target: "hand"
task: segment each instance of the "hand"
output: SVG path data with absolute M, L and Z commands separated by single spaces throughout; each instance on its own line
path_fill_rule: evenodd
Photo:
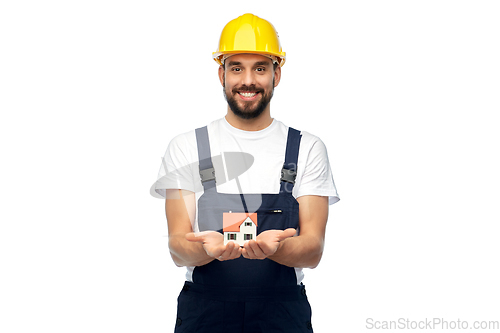
M 221 233 L 214 231 L 203 231 L 205 232 L 191 233 L 186 234 L 186 238 L 188 241 L 201 243 L 207 254 L 209 256 L 220 261 L 236 259 L 241 255 L 242 251 L 239 245 L 232 241 L 228 242 L 225 246 L 223 236 Z
M 296 234 L 296 229 L 291 228 L 284 230 L 268 230 L 261 233 L 257 236 L 256 240 L 251 240 L 245 243 L 242 252 L 243 257 L 250 259 L 258 259 L 262 260 L 276 253 L 279 247 L 281 241 L 287 238 L 292 237 Z

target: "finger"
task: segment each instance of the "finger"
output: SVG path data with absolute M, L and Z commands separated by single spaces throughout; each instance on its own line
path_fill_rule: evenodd
M 204 242 L 206 238 L 206 235 L 212 232 L 213 231 L 202 231 L 204 232 L 191 233 L 187 233 L 186 236 L 185 236 L 188 241 L 197 242 Z
M 185 237 L 188 241 L 195 242 L 203 242 L 203 240 L 204 240 L 202 236 L 196 236 L 196 234 L 194 233 L 189 233 L 185 235 Z
M 278 234 L 277 239 L 278 237 L 278 241 L 281 241 L 287 238 L 292 237 L 296 234 L 296 229 L 292 228 L 289 228 Z
M 244 248 L 245 248 L 247 253 L 248 259 L 262 259 L 266 257 L 255 240 L 252 240 L 245 243 Z
M 202 244 L 207 254 L 208 255 L 213 258 L 216 259 L 221 258 L 224 252 L 225 248 L 223 245 L 219 246 L 207 246 L 206 244 Z
M 218 258 L 217 259 L 221 261 L 228 260 L 230 257 L 231 253 L 234 248 L 234 242 L 230 241 L 225 246 L 222 252 Z
M 241 250 L 240 245 L 232 241 L 230 241 L 226 246 L 225 250 L 223 252 L 217 259 L 221 261 L 228 260 L 232 260 L 237 258 L 241 256 Z
M 249 259 L 257 259 L 252 255 L 254 254 L 249 253 L 249 249 L 250 251 L 252 250 L 248 248 L 248 249 L 244 247 L 245 248 L 241 248 L 241 254 L 244 258 Z
M 241 254 L 244 258 L 249 259 L 247 250 L 244 248 L 241 249 Z
M 252 249 L 255 259 L 263 259 L 267 257 L 267 256 L 263 251 L 258 242 L 257 242 L 253 240 L 248 242 L 249 247 Z
M 244 249 L 246 257 L 244 258 L 251 259 L 255 259 L 255 255 L 252 248 L 251 248 L 249 243 L 253 241 L 248 241 L 244 243 L 243 251 Z
M 230 255 L 230 259 L 235 259 L 241 256 L 241 246 L 240 248 L 239 244 L 235 244 L 235 245 Z
M 256 255 L 251 245 L 253 243 L 255 243 L 255 240 L 249 240 L 251 241 L 246 241 L 243 246 L 242 251 L 244 250 L 246 254 L 246 258 L 249 259 L 256 259 Z
M 272 242 L 268 242 L 260 240 L 257 241 L 257 242 L 261 250 L 267 258 L 268 257 L 274 254 L 275 254 L 279 246 L 280 242 L 278 241 Z
M 250 259 L 254 259 L 254 257 L 253 250 L 248 246 L 248 242 L 245 242 L 245 244 L 243 244 L 243 250 L 242 248 L 241 253 L 245 258 Z

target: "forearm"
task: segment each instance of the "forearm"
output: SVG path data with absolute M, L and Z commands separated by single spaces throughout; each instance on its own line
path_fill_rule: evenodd
M 195 242 L 191 242 L 186 239 L 185 234 L 176 234 L 174 235 L 169 235 L 169 249 L 173 260 L 176 265 L 180 267 L 183 266 L 201 266 L 209 263 L 215 259 L 210 257 L 206 252 L 202 244 Z
M 210 262 L 214 259 L 208 256 L 202 244 L 191 242 L 186 239 L 186 235 L 192 232 L 192 226 L 195 214 L 195 196 L 193 192 L 182 190 L 167 190 L 165 205 L 169 236 L 169 249 L 174 263 L 178 266 L 200 266 Z
M 305 268 L 315 268 L 319 263 L 323 253 L 326 225 L 328 217 L 328 197 L 322 196 L 309 196 L 303 196 L 298 198 L 299 206 L 299 225 L 300 235 L 288 238 L 280 242 L 278 250 L 269 258 L 279 263 L 290 267 Z
M 311 235 L 300 235 L 295 237 L 291 237 L 281 241 L 278 249 L 274 255 L 267 257 L 270 259 L 285 266 L 301 268 L 315 268 L 319 263 L 323 253 L 324 243 L 324 239 Z

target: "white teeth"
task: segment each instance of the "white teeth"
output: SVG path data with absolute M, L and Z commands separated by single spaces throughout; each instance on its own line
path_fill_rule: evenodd
M 248 93 L 240 92 L 241 95 L 245 97 L 252 97 L 256 95 L 256 93 Z

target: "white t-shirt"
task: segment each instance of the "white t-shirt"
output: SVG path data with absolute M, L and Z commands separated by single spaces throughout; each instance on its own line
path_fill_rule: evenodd
M 279 194 L 281 171 L 284 161 L 288 131 L 288 127 L 279 121 L 275 120 L 265 129 L 258 131 L 245 131 L 235 128 L 228 123 L 224 117 L 208 124 L 208 131 L 211 154 L 213 158 L 218 193 L 240 194 L 262 193 Z M 153 186 L 152 194 L 157 197 L 164 198 L 166 189 L 182 189 L 191 191 L 196 193 L 196 203 L 203 192 L 203 187 L 200 180 L 197 144 L 195 130 L 176 136 L 171 142 L 164 156 L 157 181 Z M 330 205 L 339 200 L 333 179 L 325 145 L 320 139 L 306 132 L 302 131 L 298 160 L 297 175 L 292 193 L 295 198 L 307 195 L 328 196 Z M 248 154 L 245 160 L 247 165 L 236 172 L 232 170 L 228 172 L 224 166 L 225 162 L 223 158 L 234 152 L 242 152 Z M 296 269 L 298 283 L 302 282 L 303 276 L 302 269 Z M 194 267 L 188 267 L 187 280 L 192 282 L 192 274 Z M 193 227 L 194 232 L 199 231 L 196 216 Z M 218 160 L 223 164 L 219 166 Z

